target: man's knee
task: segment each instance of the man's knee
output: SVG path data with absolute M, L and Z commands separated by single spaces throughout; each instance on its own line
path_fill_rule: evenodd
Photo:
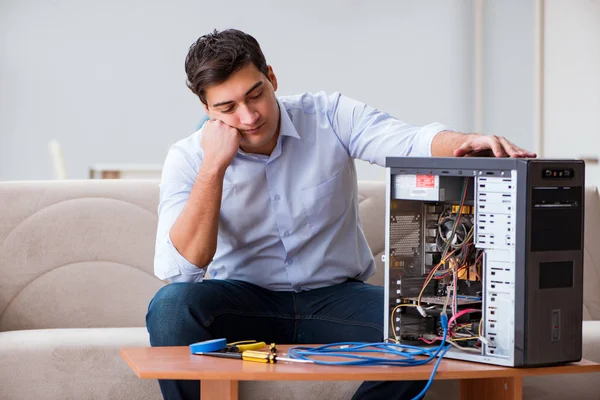
M 169 314 L 173 311 L 179 310 L 183 304 L 184 306 L 188 297 L 187 292 L 193 289 L 192 288 L 193 283 L 173 283 L 163 286 L 155 295 L 149 305 L 147 318 L 153 318 L 154 316 L 161 317 L 165 314 Z
M 172 283 L 161 288 L 155 295 L 150 303 L 146 317 L 146 323 L 147 329 L 150 335 L 150 341 L 152 346 L 186 345 L 195 340 L 199 331 L 203 332 L 202 321 L 195 317 L 196 311 L 193 309 L 201 306 L 202 289 L 201 284 L 191 283 Z M 191 336 L 193 332 L 197 332 L 195 336 Z

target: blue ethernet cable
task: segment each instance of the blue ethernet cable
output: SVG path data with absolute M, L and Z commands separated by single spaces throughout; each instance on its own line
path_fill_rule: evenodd
M 451 345 L 445 345 L 448 331 L 448 318 L 446 314 L 441 314 L 440 319 L 443 330 L 443 337 L 440 345 L 433 348 L 427 348 L 391 343 L 372 343 L 346 342 L 334 343 L 313 348 L 302 346 L 296 346 L 289 349 L 289 357 L 311 361 L 316 364 L 344 366 L 351 365 L 378 365 L 411 366 L 423 365 L 438 357 L 426 386 L 413 400 L 421 399 L 430 387 L 433 381 L 442 358 L 449 349 Z M 329 361 L 313 359 L 309 356 L 325 356 L 343 357 L 350 361 Z M 366 354 L 382 353 L 394 355 L 401 357 L 400 359 L 388 359 L 360 354 Z M 415 355 L 425 355 L 427 359 L 416 359 Z

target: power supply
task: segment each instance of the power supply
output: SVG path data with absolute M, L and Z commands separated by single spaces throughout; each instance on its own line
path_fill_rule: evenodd
M 445 357 L 499 365 L 519 367 L 551 365 L 579 361 L 582 354 L 583 275 L 584 163 L 578 160 L 521 159 L 513 158 L 428 158 L 392 157 L 386 159 L 387 174 L 384 331 L 386 340 L 416 345 L 437 344 L 442 340 L 441 314 L 447 314 L 449 325 L 447 341 L 452 347 Z

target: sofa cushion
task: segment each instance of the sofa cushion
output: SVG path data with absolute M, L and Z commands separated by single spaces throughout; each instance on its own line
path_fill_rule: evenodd
M 136 399 L 143 400 L 162 399 L 157 381 L 139 379 L 119 355 L 120 347 L 149 347 L 148 335 L 145 328 L 92 328 L 90 329 L 47 329 L 0 332 L 0 385 L 2 398 L 20 400 L 39 398 L 44 399 Z
M 6 205 L 9 212 L 3 211 L 0 219 L 0 331 L 20 329 L 87 327 L 120 327 L 145 326 L 144 318 L 149 301 L 163 283 L 154 276 L 152 266 L 157 216 L 158 182 L 138 181 L 93 180 L 88 181 L 0 182 L 0 204 Z
M 370 248 L 374 256 L 377 269 L 374 275 L 367 281 L 372 284 L 382 286 L 384 285 L 384 266 L 381 258 L 385 251 L 385 183 L 377 181 L 359 181 L 359 192 L 358 200 L 359 202 L 359 215 L 363 231 L 367 239 Z
M 587 187 L 585 201 L 585 219 L 584 252 L 584 319 L 600 320 L 600 247 L 597 240 L 600 236 L 600 195 L 597 187 Z

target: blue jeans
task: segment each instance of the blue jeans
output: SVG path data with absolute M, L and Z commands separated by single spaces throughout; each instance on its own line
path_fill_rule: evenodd
M 150 303 L 146 320 L 151 346 L 185 346 L 197 342 L 217 338 L 226 338 L 228 342 L 252 339 L 279 344 L 322 344 L 346 341 L 381 342 L 383 338 L 383 288 L 354 280 L 328 287 L 298 293 L 290 292 L 274 292 L 243 281 L 214 279 L 196 283 L 172 283 L 161 288 Z M 411 399 L 424 388 L 426 381 L 365 382 L 359 388 L 352 399 Z M 166 400 L 198 399 L 200 385 L 199 381 L 181 380 L 159 380 L 162 393 Z

